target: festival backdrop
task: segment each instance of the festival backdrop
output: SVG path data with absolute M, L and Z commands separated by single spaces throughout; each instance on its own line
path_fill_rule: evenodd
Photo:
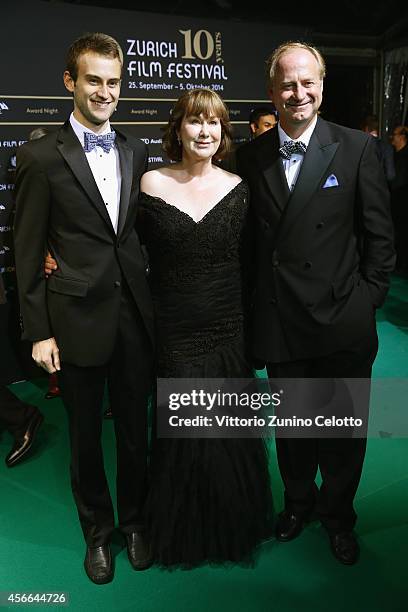
M 124 67 L 120 102 L 111 122 L 141 139 L 148 145 L 150 168 L 166 163 L 161 147 L 162 131 L 175 100 L 185 91 L 197 87 L 208 87 L 220 94 L 228 106 L 234 129 L 234 139 L 238 143 L 248 137 L 248 116 L 253 107 L 268 103 L 265 75 L 265 62 L 272 49 L 285 40 L 305 38 L 307 34 L 301 28 L 215 20 L 209 17 L 197 18 L 163 15 L 34 0 L 5 0 L 1 5 L 2 27 L 0 46 L 2 76 L 0 89 L 0 269 L 7 287 L 9 304 L 0 307 L 0 380 L 12 380 L 26 375 L 19 348 L 18 319 L 13 256 L 13 182 L 16 148 L 27 140 L 31 131 L 38 126 L 54 130 L 67 119 L 72 109 L 72 99 L 64 87 L 62 77 L 65 65 L 66 50 L 74 39 L 86 32 L 97 31 L 108 33 L 118 40 L 124 50 Z

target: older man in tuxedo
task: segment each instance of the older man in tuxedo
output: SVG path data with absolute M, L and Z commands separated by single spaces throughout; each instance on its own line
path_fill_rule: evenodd
M 254 356 L 265 364 L 270 377 L 295 378 L 369 378 L 378 347 L 375 312 L 385 299 L 394 262 L 388 188 L 378 158 L 374 140 L 370 135 L 325 121 L 318 113 L 322 98 L 325 63 L 318 49 L 303 43 L 287 42 L 276 49 L 268 61 L 270 96 L 279 114 L 278 128 L 269 131 L 238 150 L 238 172 L 249 181 L 257 225 L 258 275 L 254 307 Z M 356 520 L 353 502 L 360 479 L 367 441 L 362 438 L 276 439 L 278 461 L 285 489 L 285 508 L 279 517 L 276 528 L 277 540 L 288 541 L 299 535 L 306 521 L 315 513 L 328 531 L 332 552 L 341 563 L 352 564 L 358 560 L 359 548 L 353 530 Z M 322 477 L 320 489 L 315 483 L 318 467 Z
M 68 51 L 64 82 L 66 89 L 73 95 L 74 111 L 60 130 L 23 145 L 17 153 L 15 239 L 16 264 L 23 325 L 23 338 L 33 341 L 33 359 L 49 372 L 59 371 L 64 403 L 68 411 L 71 442 L 71 483 L 80 521 L 86 542 L 85 570 L 92 581 L 100 585 L 113 579 L 113 566 L 109 543 L 114 526 L 114 510 L 105 474 L 101 444 L 102 400 L 106 383 L 114 415 L 117 450 L 117 503 L 119 526 L 126 539 L 129 560 L 136 570 L 149 566 L 149 555 L 143 539 L 143 507 L 146 489 L 147 445 L 147 404 L 153 374 L 153 311 L 146 276 L 146 266 L 135 227 L 140 175 L 146 170 L 147 152 L 144 143 L 111 129 L 109 120 L 116 108 L 120 91 L 123 54 L 118 42 L 106 34 L 94 33 L 77 39 Z M 49 248 L 59 268 L 47 282 L 43 272 L 44 255 Z

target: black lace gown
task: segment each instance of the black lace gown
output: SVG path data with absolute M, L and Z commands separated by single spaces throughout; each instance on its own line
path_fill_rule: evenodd
M 150 281 L 155 307 L 158 344 L 158 377 L 198 378 L 251 377 L 254 373 L 246 358 L 244 319 L 247 298 L 245 264 L 249 257 L 247 240 L 249 231 L 247 185 L 242 181 L 223 198 L 197 223 L 187 214 L 161 199 L 141 193 L 139 229 L 150 258 Z M 272 504 L 267 455 L 262 439 L 158 439 L 152 442 L 151 483 L 146 512 L 146 522 L 155 562 L 162 566 L 194 567 L 203 563 L 251 562 L 257 545 L 271 534 Z

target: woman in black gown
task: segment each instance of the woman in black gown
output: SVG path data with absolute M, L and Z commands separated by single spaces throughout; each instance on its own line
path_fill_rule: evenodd
M 149 254 L 151 288 L 154 300 L 158 343 L 158 376 L 166 378 L 249 378 L 254 373 L 246 355 L 245 320 L 249 291 L 246 271 L 250 256 L 250 232 L 247 185 L 239 178 L 212 164 L 213 155 L 220 158 L 229 151 L 231 130 L 226 108 L 219 96 L 210 90 L 200 89 L 187 92 L 176 102 L 162 144 L 175 164 L 146 173 L 142 178 L 138 230 Z M 250 562 L 257 545 L 271 535 L 272 503 L 266 450 L 262 439 L 173 439 L 157 438 L 153 441 L 150 491 L 146 508 L 146 522 L 155 562 L 164 567 L 193 567 L 205 562 Z

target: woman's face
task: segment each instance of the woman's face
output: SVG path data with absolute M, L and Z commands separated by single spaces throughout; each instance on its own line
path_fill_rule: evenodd
M 221 141 L 222 133 L 221 123 L 219 117 L 206 117 L 202 114 L 199 116 L 185 116 L 181 123 L 180 130 L 178 135 L 181 140 L 183 152 L 183 157 L 188 157 L 196 160 L 212 158 L 218 149 Z

